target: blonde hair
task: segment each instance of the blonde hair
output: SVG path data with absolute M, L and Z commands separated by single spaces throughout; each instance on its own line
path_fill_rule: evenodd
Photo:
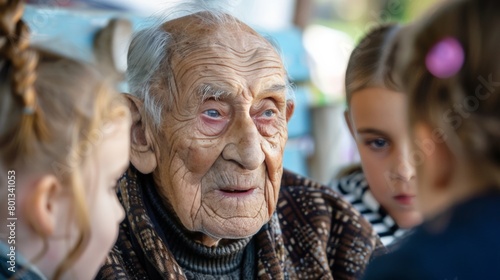
M 500 57 L 497 52 L 500 45 L 500 2 L 493 0 L 461 0 L 457 1 L 448 1 L 433 13 L 415 24 L 403 40 L 401 51 L 398 57 L 401 79 L 409 95 L 409 120 L 411 129 L 418 123 L 425 123 L 433 129 L 433 141 L 444 142 L 459 162 L 466 162 L 474 174 L 492 184 L 500 185 L 499 171 L 500 163 L 500 106 L 499 83 L 493 81 L 500 81 Z M 456 74 L 448 78 L 437 78 L 430 73 L 426 66 L 426 59 L 429 52 L 439 41 L 450 37 L 458 40 L 465 54 L 464 63 Z
M 83 165 L 102 136 L 102 130 L 104 123 L 126 115 L 126 107 L 122 102 L 120 96 L 96 69 L 83 63 L 58 55 L 35 49 L 29 46 L 29 32 L 26 24 L 21 20 L 23 5 L 21 1 L 4 1 L 0 6 L 0 35 L 2 39 L 0 43 L 0 165 L 5 169 L 27 174 L 38 172 L 54 174 L 74 199 L 73 209 L 79 230 L 78 240 L 65 259 L 57 268 L 54 279 L 59 279 L 77 259 L 83 251 L 90 234 L 90 225 L 86 200 L 86 193 L 81 172 Z M 46 247 L 39 255 L 43 255 L 47 245 L 46 236 L 42 236 Z
M 350 102 L 353 94 L 358 91 L 371 87 L 380 87 L 396 91 L 401 91 L 400 87 L 395 81 L 393 74 L 394 54 L 397 47 L 397 35 L 400 30 L 400 26 L 394 23 L 390 23 L 377 27 L 366 34 L 360 41 L 351 53 L 345 75 L 345 89 L 347 110 L 350 110 Z M 360 162 L 343 167 L 333 178 L 338 179 L 343 177 L 362 170 Z
M 345 76 L 345 86 L 347 107 L 349 107 L 352 94 L 369 87 L 381 87 L 396 91 L 400 91 L 400 87 L 395 82 L 393 78 L 392 69 L 394 57 L 394 52 L 396 47 L 395 40 L 396 36 L 400 29 L 399 25 L 395 24 L 387 24 L 378 27 L 372 30 L 364 36 L 352 52 L 350 56 Z

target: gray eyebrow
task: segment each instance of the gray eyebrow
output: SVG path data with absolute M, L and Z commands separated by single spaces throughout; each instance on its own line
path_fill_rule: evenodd
M 220 99 L 222 97 L 226 96 L 230 94 L 230 92 L 222 88 L 209 84 L 204 84 L 199 87 L 197 91 L 202 100 L 204 101 L 212 98 L 216 100 Z M 273 92 L 282 92 L 287 90 L 288 89 L 287 85 L 283 84 L 274 84 L 262 91 L 268 93 Z
M 268 88 L 265 89 L 264 92 L 280 92 L 285 91 L 287 90 L 287 86 L 284 84 L 274 84 Z
M 202 84 L 198 89 L 198 93 L 201 97 L 203 101 L 209 99 L 213 98 L 217 100 L 218 99 L 224 96 L 229 95 L 229 92 L 221 88 L 208 84 Z

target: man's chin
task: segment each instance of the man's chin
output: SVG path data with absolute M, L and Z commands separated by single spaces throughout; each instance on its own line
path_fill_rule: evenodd
M 264 221 L 260 219 L 259 220 L 249 219 L 254 221 L 248 221 L 248 219 L 239 219 L 239 221 L 223 225 L 205 225 L 202 232 L 210 238 L 218 240 L 225 239 L 241 239 L 249 237 L 255 235 L 262 227 L 268 220 Z

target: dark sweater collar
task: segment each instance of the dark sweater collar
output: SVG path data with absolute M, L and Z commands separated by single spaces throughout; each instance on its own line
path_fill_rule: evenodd
M 226 245 L 214 247 L 208 247 L 193 241 L 189 236 L 189 232 L 182 225 L 169 206 L 165 205 L 155 187 L 150 180 L 145 189 L 145 204 L 150 206 L 148 210 L 155 228 L 159 231 L 161 237 L 174 256 L 177 263 L 187 271 L 208 275 L 221 275 L 247 274 L 251 271 L 240 271 L 244 266 L 246 270 L 253 270 L 255 257 L 251 237 L 240 239 Z
M 500 210 L 500 189 L 496 186 L 491 186 L 485 191 L 467 199 L 453 206 L 425 222 L 421 227 L 426 232 L 434 234 L 439 234 L 452 227 L 461 227 L 478 228 L 489 224 L 493 221 L 492 218 L 500 221 L 499 215 L 489 216 L 490 213 L 498 213 Z

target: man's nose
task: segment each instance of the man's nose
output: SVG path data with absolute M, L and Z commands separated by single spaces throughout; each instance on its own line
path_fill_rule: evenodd
M 265 156 L 262 149 L 261 136 L 256 126 L 251 117 L 247 117 L 238 121 L 230 128 L 228 141 L 222 153 L 222 157 L 226 160 L 234 161 L 244 168 L 250 170 L 257 169 L 264 161 Z

